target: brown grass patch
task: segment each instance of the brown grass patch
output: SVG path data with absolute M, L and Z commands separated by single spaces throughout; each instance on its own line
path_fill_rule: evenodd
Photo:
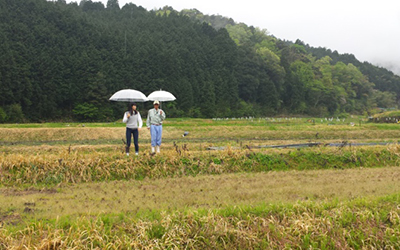
M 197 126 L 183 127 L 184 128 L 165 126 L 163 129 L 163 138 L 167 140 L 183 140 L 182 135 L 184 131 L 189 131 L 189 135 L 184 139 L 188 141 L 195 140 L 212 141 L 216 139 L 221 140 L 235 140 L 239 139 L 264 140 L 331 140 L 335 139 L 346 140 L 369 139 L 377 139 L 388 138 L 392 140 L 399 139 L 399 133 L 395 130 L 377 130 L 370 126 L 356 127 L 352 127 L 343 125 L 333 126 L 286 126 L 282 125 L 274 127 L 264 126 L 220 126 L 216 125 L 204 126 Z M 74 127 L 72 128 L 4 128 L 0 129 L 0 143 L 37 142 L 52 142 L 56 141 L 68 143 L 69 142 L 91 140 L 120 140 L 125 137 L 125 127 L 97 127 L 93 128 L 89 127 Z M 140 139 L 146 140 L 150 140 L 150 132 L 144 127 L 140 132 Z
M 35 216 L 39 218 L 53 218 L 60 214 L 66 215 L 108 213 L 137 213 L 150 210 L 164 210 L 171 211 L 189 208 L 197 209 L 201 208 L 208 209 L 239 205 L 270 203 L 292 202 L 308 200 L 321 201 L 335 199 L 352 199 L 360 197 L 376 197 L 400 192 L 400 168 L 393 167 L 374 169 L 362 169 L 303 171 L 275 172 L 251 174 L 224 174 L 216 176 L 201 176 L 138 181 L 115 181 L 103 183 L 90 183 L 70 185 L 59 185 L 58 192 L 54 190 L 40 191 L 20 191 L 4 188 L 0 189 L 0 212 L 13 207 L 21 214 L 26 207 L 26 202 L 35 204 Z

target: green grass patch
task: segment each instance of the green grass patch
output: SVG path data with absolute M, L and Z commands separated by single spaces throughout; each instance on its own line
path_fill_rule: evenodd
M 394 124 L 391 123 L 387 124 L 376 124 L 370 125 L 371 128 L 379 130 L 400 130 L 400 124 Z

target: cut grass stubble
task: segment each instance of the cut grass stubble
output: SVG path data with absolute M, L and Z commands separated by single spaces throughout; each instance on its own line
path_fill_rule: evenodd
M 277 172 L 242 174 L 224 174 L 212 176 L 203 176 L 134 181 L 117 181 L 94 183 L 85 183 L 70 185 L 65 184 L 51 189 L 27 189 L 1 188 L 0 203 L 0 211 L 13 211 L 13 213 L 24 214 L 29 217 L 33 216 L 38 219 L 55 218 L 59 215 L 88 215 L 102 213 L 124 213 L 134 215 L 154 210 L 167 211 L 183 211 L 188 208 L 195 209 L 212 209 L 236 206 L 278 203 L 291 203 L 299 201 L 308 201 L 349 200 L 362 197 L 377 197 L 400 192 L 400 167 L 386 167 L 384 168 L 366 168 L 348 169 L 340 171 L 332 170 L 320 170 Z

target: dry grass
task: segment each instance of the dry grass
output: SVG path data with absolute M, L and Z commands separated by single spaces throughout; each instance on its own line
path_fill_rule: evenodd
M 193 123 L 193 126 L 183 127 L 165 126 L 163 129 L 163 138 L 167 140 L 182 140 L 182 135 L 184 131 L 189 131 L 189 136 L 184 139 L 188 141 L 193 140 L 213 141 L 216 137 L 219 140 L 234 140 L 238 139 L 243 140 L 249 139 L 264 140 L 353 140 L 362 139 L 366 140 L 370 139 L 381 140 L 386 138 L 390 140 L 400 140 L 399 133 L 395 130 L 378 130 L 374 125 L 352 127 L 347 125 L 337 125 L 333 126 L 321 125 L 291 125 L 287 126 L 283 124 L 271 126 L 270 125 L 260 126 L 245 125 L 237 126 L 229 126 L 210 123 L 208 126 L 199 126 Z M 67 143 L 72 142 L 90 140 L 107 140 L 120 141 L 125 135 L 125 128 L 117 127 L 74 127 L 72 128 L 4 128 L 0 129 L 0 143 L 35 142 L 47 142 L 58 141 Z M 140 133 L 140 140 L 148 141 L 150 137 L 149 131 L 144 127 Z
M 152 179 L 173 177 L 245 172 L 262 172 L 274 170 L 336 168 L 352 168 L 361 166 L 376 167 L 389 165 L 394 166 L 398 165 L 397 157 L 400 151 L 400 147 L 395 145 L 389 146 L 346 148 L 331 148 L 319 147 L 300 150 L 292 149 L 236 149 L 229 147 L 222 151 L 207 151 L 203 149 L 192 150 L 192 145 L 180 144 L 175 147 L 169 144 L 163 146 L 161 155 L 151 156 L 149 148 L 141 150 L 139 157 L 125 157 L 123 146 L 107 145 L 54 146 L 30 147 L 15 146 L 0 155 L 0 180 L 3 185 L 11 186 L 36 185 L 56 185 L 60 183 L 74 183 L 151 178 Z
M 52 141 L 71 141 L 88 140 L 111 139 L 119 139 L 124 136 L 125 128 L 28 128 L 23 129 L 17 128 L 4 128 L 0 130 L 0 141 L 7 142 L 28 142 L 45 141 L 43 142 Z M 143 133 L 144 138 L 147 133 Z
M 171 177 L 244 172 L 262 172 L 274 170 L 335 168 L 353 168 L 359 166 L 381 166 L 387 164 L 398 166 L 397 157 L 400 151 L 399 146 L 380 146 L 373 149 L 355 148 L 312 148 L 303 150 L 289 149 L 262 149 L 256 150 L 240 149 L 236 150 L 229 147 L 222 151 L 206 151 L 202 150 L 192 151 L 190 146 L 183 144 L 174 148 L 172 144 L 167 147 L 163 146 L 163 154 L 151 156 L 148 149 L 139 156 L 126 157 L 121 146 L 106 145 L 94 146 L 68 146 L 44 147 L 35 152 L 38 147 L 28 147 L 20 152 L 12 150 L 0 154 L 0 180 L 3 185 L 11 186 L 16 185 L 56 185 L 60 183 L 75 183 L 149 178 L 153 179 Z

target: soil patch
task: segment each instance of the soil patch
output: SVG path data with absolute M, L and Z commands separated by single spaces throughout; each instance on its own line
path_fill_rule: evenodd
M 29 188 L 23 190 L 19 189 L 11 188 L 6 188 L 4 189 L 0 189 L 0 194 L 6 196 L 22 196 L 40 193 L 43 194 L 52 194 L 57 193 L 57 190 L 53 188 L 45 188 L 41 189 Z
M 6 214 L 4 213 L 0 213 L 0 228 L 4 227 L 6 224 L 9 225 L 17 225 L 23 222 L 21 215 L 17 213 Z

